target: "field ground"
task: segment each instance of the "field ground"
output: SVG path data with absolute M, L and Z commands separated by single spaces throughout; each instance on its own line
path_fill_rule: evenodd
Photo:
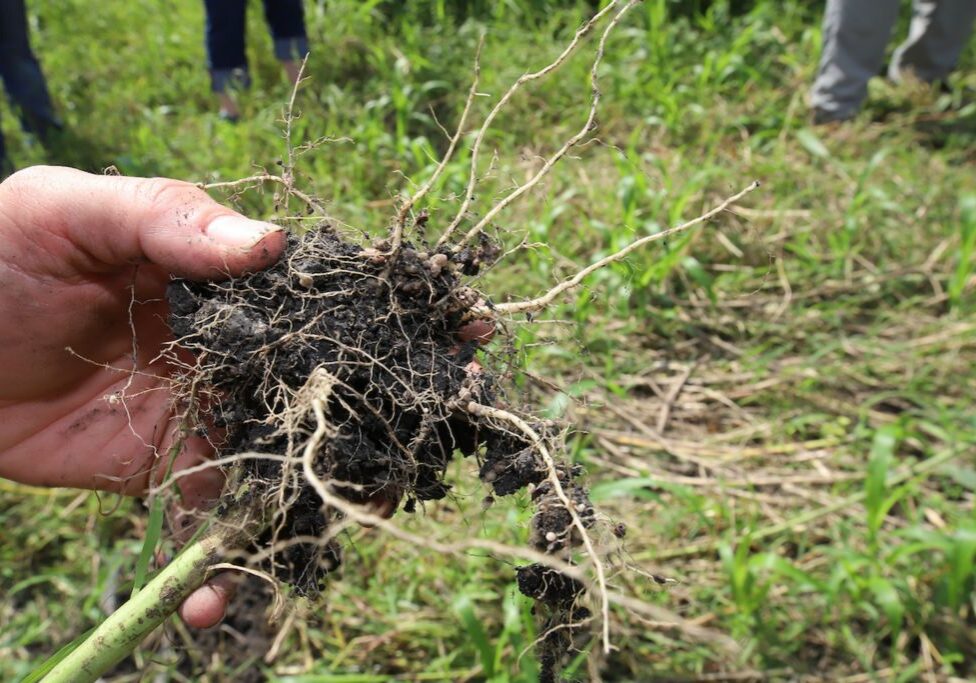
M 626 565 L 641 568 L 614 576 L 617 589 L 652 603 L 660 613 L 654 620 L 614 610 L 611 630 L 616 651 L 593 664 L 607 681 L 698 680 L 949 681 L 976 678 L 976 322 L 974 296 L 976 264 L 976 52 L 970 45 L 950 94 L 877 81 L 862 117 L 847 126 L 811 129 L 804 99 L 819 52 L 819 9 L 797 0 L 745 3 L 644 1 L 626 19 L 607 47 L 599 131 L 530 196 L 496 220 L 506 243 L 533 245 L 507 257 L 478 284 L 498 300 L 525 298 L 639 236 L 691 218 L 758 178 L 763 188 L 705 227 L 649 248 L 598 274 L 536 321 L 511 320 L 512 342 L 498 341 L 486 362 L 524 361 L 529 372 L 511 377 L 511 400 L 583 428 L 571 444 L 603 511 L 628 525 Z M 387 225 L 395 197 L 430 174 L 460 109 L 469 86 L 479 31 L 486 30 L 480 91 L 496 98 L 520 72 L 546 64 L 585 16 L 587 2 L 468 3 L 472 16 L 462 17 L 446 3 L 333 2 L 308 4 L 313 50 L 293 132 L 298 143 L 329 138 L 297 157 L 301 188 L 323 199 L 335 221 L 377 234 Z M 319 605 L 294 605 L 270 656 L 271 636 L 225 630 L 202 637 L 221 646 L 206 648 L 176 624 L 137 656 L 142 675 L 119 674 L 114 680 L 245 680 L 235 666 L 281 681 L 532 681 L 537 669 L 528 648 L 536 634 L 528 603 L 515 592 L 510 559 L 480 553 L 443 556 L 363 529 L 348 537 L 344 569 Z M 250 49 L 256 85 L 241 97 L 246 119 L 234 127 L 214 115 L 203 64 L 201 2 L 114 2 L 36 0 L 34 41 L 70 130 L 50 155 L 18 134 L 8 109 L 2 120 L 19 165 L 45 161 L 202 181 L 235 179 L 276 167 L 284 152 L 280 120 L 287 95 L 253 6 Z M 99 618 L 101 606 L 131 574 L 146 519 L 143 504 L 71 491 L 42 491 L 0 481 L 0 678 L 13 681 Z M 557 76 L 528 88 L 495 123 L 475 212 L 534 170 L 586 118 L 588 62 L 584 51 Z M 474 536 L 523 543 L 529 510 L 526 499 L 500 500 L 484 512 L 472 462 L 457 462 L 453 498 L 396 521 L 416 533 L 448 541 Z M 450 166 L 430 205 L 432 231 L 451 215 L 468 174 L 463 158 Z M 282 217 L 267 188 L 232 198 L 253 215 Z M 573 676 L 592 678 L 581 659 Z M 482 117 L 491 99 L 476 100 Z

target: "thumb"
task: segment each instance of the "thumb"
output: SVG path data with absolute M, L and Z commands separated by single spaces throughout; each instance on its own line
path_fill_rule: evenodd
M 204 191 L 189 183 L 163 178 L 152 179 L 94 175 L 69 168 L 37 166 L 19 171 L 0 184 L 0 204 L 6 217 L 34 240 L 52 244 L 64 259 L 50 259 L 46 266 L 51 269 L 70 268 L 72 272 L 99 272 L 134 263 L 149 261 L 176 275 L 196 279 L 218 279 L 266 267 L 279 258 L 286 242 L 280 228 L 270 223 L 251 220 L 211 199 Z

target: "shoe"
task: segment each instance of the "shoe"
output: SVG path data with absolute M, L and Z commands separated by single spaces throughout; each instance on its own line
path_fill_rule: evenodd
M 230 90 L 225 90 L 217 94 L 219 109 L 219 118 L 230 123 L 237 123 L 240 119 L 241 112 L 236 99 Z

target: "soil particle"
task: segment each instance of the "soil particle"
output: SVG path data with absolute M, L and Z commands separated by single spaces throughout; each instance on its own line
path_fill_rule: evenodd
M 531 565 L 518 567 L 516 571 L 517 583 L 521 593 L 553 607 L 569 607 L 583 593 L 584 587 L 582 583 L 575 579 L 549 567 L 537 563 Z
M 579 529 L 574 524 L 572 514 L 554 489 L 550 481 L 546 481 L 534 488 L 532 496 L 536 506 L 536 512 L 531 521 L 530 543 L 538 550 L 550 553 L 555 553 L 566 548 L 578 546 L 582 540 Z M 584 528 L 591 528 L 595 522 L 595 512 L 586 489 L 574 483 L 568 482 L 562 484 L 563 492 L 579 518 Z
M 479 472 L 480 479 L 490 485 L 497 496 L 509 495 L 531 484 L 537 484 L 543 481 L 547 475 L 546 467 L 536 449 L 522 438 L 506 433 L 495 433 L 488 440 L 484 459 Z

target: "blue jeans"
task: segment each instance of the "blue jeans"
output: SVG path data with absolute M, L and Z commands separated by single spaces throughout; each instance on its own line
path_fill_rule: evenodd
M 62 127 L 61 121 L 55 113 L 41 68 L 30 47 L 24 0 L 0 0 L 0 77 L 7 92 L 19 111 L 22 126 L 25 131 L 37 134 L 43 140 L 49 132 Z M 0 160 L 7 159 L 2 134 L 0 132 Z
M 206 43 L 209 68 L 214 92 L 223 92 L 232 84 L 245 88 L 250 84 L 245 49 L 246 19 L 246 0 L 204 0 L 207 18 L 206 27 Z M 308 53 L 308 41 L 305 27 L 302 0 L 264 0 L 264 13 L 272 34 L 275 55 L 279 60 L 302 59 Z

